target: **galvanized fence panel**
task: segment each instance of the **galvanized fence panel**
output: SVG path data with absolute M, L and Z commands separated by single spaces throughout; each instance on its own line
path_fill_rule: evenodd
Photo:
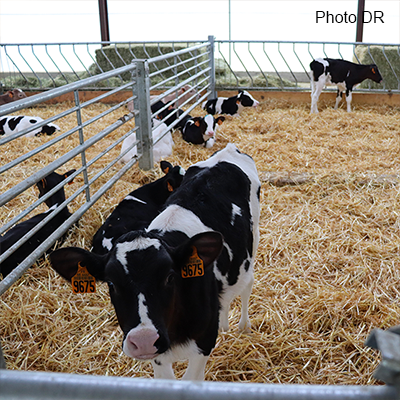
M 62 126 L 62 118 L 71 114 L 76 114 L 76 126 L 35 148 L 12 161 L 0 167 L 0 174 L 4 183 L 13 179 L 15 170 L 29 170 L 29 159 L 53 151 L 53 147 L 79 134 L 79 145 L 69 151 L 57 156 L 54 160 L 41 169 L 28 176 L 0 195 L 0 207 L 7 207 L 7 203 L 23 193 L 54 170 L 71 165 L 70 161 L 77 157 L 81 159 L 81 166 L 76 168 L 76 172 L 46 195 L 32 204 L 8 221 L 3 221 L 3 225 L 0 229 L 1 234 L 19 222 L 64 184 L 82 173 L 84 177 L 84 184 L 57 209 L 9 249 L 0 255 L 0 263 L 15 251 L 32 236 L 64 206 L 66 206 L 76 199 L 81 193 L 85 193 L 86 202 L 66 221 L 31 254 L 11 273 L 0 283 L 0 293 L 2 293 L 26 271 L 38 258 L 45 251 L 74 224 L 75 224 L 87 209 L 95 203 L 138 159 L 133 159 L 124 166 L 117 166 L 121 155 L 116 156 L 112 161 L 98 172 L 94 173 L 91 167 L 106 154 L 115 149 L 130 132 L 121 137 L 109 147 L 105 148 L 101 144 L 103 139 L 134 117 L 133 113 L 125 119 L 116 119 L 115 122 L 91 136 L 87 134 L 85 139 L 83 134 L 92 130 L 95 122 L 109 115 L 127 103 L 128 99 L 83 122 L 80 115 L 82 110 L 100 100 L 98 98 L 82 103 L 79 100 L 78 90 L 84 85 L 106 79 L 124 71 L 132 73 L 136 70 L 136 66 L 132 64 L 127 67 L 88 79 L 93 82 L 78 82 L 12 103 L 1 108 L 0 116 L 14 113 L 56 97 L 64 93 L 75 92 L 75 106 L 64 112 L 46 120 L 34 127 L 40 126 L 49 122 L 56 121 Z M 91 191 L 92 184 L 113 167 L 114 174 L 98 191 Z M 0 139 L 0 148 L 6 150 L 8 144 L 33 129 L 29 128 L 19 133 L 4 137 Z M 99 147 L 99 154 L 89 161 L 86 160 L 85 151 L 95 145 Z M 136 82 L 132 79 L 130 84 L 114 90 L 113 93 L 125 89 L 132 89 Z M 136 127 L 131 131 L 136 131 Z
M 31 157 L 37 157 L 44 152 L 48 152 L 64 141 L 79 136 L 79 144 L 71 150 L 58 156 L 51 163 L 22 180 L 0 195 L 0 206 L 7 206 L 7 203 L 21 195 L 37 182 L 56 169 L 70 165 L 72 160 L 80 159 L 80 167 L 75 167 L 76 172 L 46 195 L 28 206 L 16 216 L 11 212 L 12 217 L 0 227 L 0 235 L 25 218 L 64 184 L 83 174 L 83 185 L 56 210 L 5 252 L 0 253 L 0 263 L 16 251 L 63 208 L 73 202 L 79 202 L 80 208 L 48 238 L 11 273 L 0 284 L 0 294 L 5 292 L 39 257 L 42 253 L 48 249 L 108 190 L 138 161 L 141 168 L 150 170 L 153 166 L 152 150 L 153 146 L 151 119 L 157 116 L 150 111 L 150 91 L 158 85 L 150 85 L 150 77 L 165 74 L 171 69 L 181 67 L 182 71 L 176 81 L 177 85 L 155 99 L 163 99 L 166 95 L 176 92 L 184 85 L 191 84 L 195 94 L 184 103 L 194 102 L 180 119 L 210 94 L 210 68 L 204 66 L 209 63 L 210 45 L 203 44 L 146 60 L 137 60 L 129 65 L 98 75 L 2 106 L 0 110 L 0 116 L 12 114 L 67 93 L 74 92 L 75 106 L 34 126 L 35 129 L 53 121 L 62 125 L 62 118 L 75 114 L 76 118 L 76 126 L 60 134 L 4 165 L 0 166 L 0 175 L 4 182 L 13 179 L 13 172 L 26 165 Z M 79 99 L 79 90 L 119 76 L 126 76 L 128 73 L 131 77 L 130 81 L 91 100 L 82 103 Z M 123 90 L 131 90 L 133 94 L 129 98 L 84 121 L 82 119 L 82 111 L 89 106 Z M 106 154 L 113 152 L 130 134 L 136 134 L 137 140 L 125 152 L 115 156 L 104 168 L 94 168 Z M 131 120 L 135 122 L 135 127 L 120 135 L 116 141 L 110 145 L 103 145 L 104 139 L 112 133 L 117 131 Z M 91 136 L 87 132 L 96 132 L 95 123 L 122 110 L 123 117 L 115 118 L 108 126 Z M 0 149 L 5 149 L 9 143 L 18 139 L 34 128 L 28 128 L 18 133 L 0 138 Z M 136 145 L 138 154 L 123 166 L 119 162 L 123 156 Z M 112 174 L 99 190 L 93 190 L 93 184 L 107 174 Z M 94 146 L 99 147 L 99 153 L 88 161 L 86 151 Z M 129 114 L 125 107 L 132 100 L 135 104 L 135 111 Z M 175 121 L 172 125 L 166 128 L 163 137 L 179 122 Z M 158 70 L 150 74 L 149 66 L 157 66 Z M 168 67 L 160 69 L 161 63 L 169 63 Z M 162 83 L 172 79 L 167 76 Z M 206 91 L 201 96 L 200 91 Z M 186 57 L 183 61 L 179 57 Z
M 359 63 L 367 64 L 376 63 L 383 77 L 383 84 L 379 85 L 374 83 L 369 80 L 355 89 L 356 91 L 393 92 L 400 92 L 400 44 L 381 44 L 346 42 L 339 43 L 329 42 L 302 42 L 280 41 L 216 41 L 215 61 L 217 89 L 234 89 L 241 88 L 251 90 L 284 90 L 299 91 L 310 90 L 310 62 L 316 58 L 337 58 Z
M 400 92 L 400 44 L 341 42 L 252 41 L 237 41 L 215 40 L 215 53 L 211 55 L 216 61 L 209 64 L 215 65 L 216 88 L 220 90 L 228 90 L 241 88 L 251 90 L 290 90 L 299 91 L 310 90 L 309 63 L 315 58 L 325 57 L 346 59 L 350 61 L 365 63 L 376 63 L 383 76 L 383 84 L 377 85 L 368 81 L 355 89 L 360 91 L 393 92 Z M 207 41 L 147 42 L 106 42 L 45 44 L 0 44 L 0 82 L 4 90 L 16 87 L 26 90 L 38 90 L 52 88 L 76 81 L 126 65 L 135 59 L 149 59 L 214 41 L 211 35 Z M 151 79 L 151 85 L 161 89 L 167 89 L 174 86 L 174 68 L 179 72 L 179 61 L 186 61 L 177 55 L 178 62 L 164 59 L 150 66 Z M 86 88 L 111 88 L 123 84 L 126 80 L 126 75 L 120 74 L 106 81 Z M 170 64 L 175 66 L 168 71 Z

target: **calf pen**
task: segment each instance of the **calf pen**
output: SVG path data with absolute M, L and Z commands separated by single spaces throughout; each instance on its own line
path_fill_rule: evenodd
M 0 391 L 5 398 L 113 398 L 204 398 L 283 398 L 339 398 L 398 399 L 396 380 L 399 362 L 396 356 L 398 334 L 377 330 L 370 345 L 382 349 L 383 362 L 378 377 L 394 387 L 371 385 L 370 371 L 376 362 L 371 351 L 362 348 L 363 339 L 372 326 L 388 327 L 395 324 L 399 308 L 390 305 L 396 298 L 396 207 L 383 199 L 398 199 L 396 185 L 373 182 L 359 183 L 359 176 L 372 165 L 378 175 L 396 172 L 398 148 L 394 135 L 398 128 L 398 109 L 360 109 L 351 117 L 326 110 L 316 117 L 310 117 L 306 106 L 296 108 L 284 102 L 267 101 L 257 110 L 246 110 L 239 118 L 229 118 L 211 151 L 184 143 L 174 134 L 175 148 L 170 161 L 186 167 L 232 141 L 256 160 L 261 175 L 266 170 L 284 171 L 303 170 L 313 176 L 312 182 L 302 186 L 276 186 L 266 181 L 263 186 L 262 203 L 264 224 L 261 229 L 262 245 L 258 259 L 258 275 L 251 308 L 254 330 L 250 337 L 230 332 L 221 336 L 207 375 L 216 380 L 293 383 L 293 385 L 246 384 L 215 382 L 195 384 L 184 382 L 157 382 L 123 378 L 83 376 L 6 370 L 0 372 Z M 64 282 L 49 273 L 46 261 L 39 264 L 3 295 L 2 311 L 4 332 L 7 358 L 12 360 L 12 368 L 51 371 L 75 371 L 82 374 L 150 376 L 150 369 L 120 356 L 119 339 L 115 337 L 115 318 L 109 306 L 106 288 L 99 287 L 99 298 L 73 298 Z M 75 168 L 84 147 L 91 166 L 87 179 L 81 174 L 82 191 L 70 203 L 73 210 L 80 210 L 90 188 L 89 199 L 93 200 L 101 183 L 92 182 L 104 165 L 96 166 L 98 151 L 88 153 L 95 146 L 85 147 L 89 140 L 100 143 L 99 135 L 113 135 L 114 131 L 105 131 L 95 123 L 110 114 L 107 126 L 133 129 L 121 108 L 129 98 L 116 108 L 90 104 L 72 106 L 67 104 L 61 115 L 71 110 L 83 119 L 78 124 L 82 129 L 85 141 L 82 146 L 78 138 L 53 151 L 56 156 L 68 154 L 70 147 L 77 148 L 77 158 L 70 161 Z M 84 214 L 67 239 L 67 245 L 90 246 L 90 236 L 110 209 L 128 192 L 127 188 L 152 179 L 157 172 L 138 172 L 130 169 Z M 28 109 L 28 113 L 49 112 L 48 122 L 56 120 L 62 105 L 56 107 Z M 14 155 L 33 143 L 22 137 L 6 143 L 15 144 Z M 327 214 L 334 215 L 345 227 L 337 230 L 324 219 Z M 122 135 L 105 144 L 112 160 L 119 158 L 115 148 L 109 149 Z M 297 385 L 298 381 L 347 384 L 342 386 Z M 391 275 L 390 286 L 381 289 L 373 284 Z M 50 166 L 43 150 L 39 157 L 32 157 L 33 162 Z M 20 203 L 31 203 L 32 193 L 12 204 L 16 209 Z M 35 173 L 36 165 L 25 164 L 27 177 Z M 73 130 L 76 126 L 65 114 L 65 129 Z M 22 168 L 11 177 L 19 182 L 25 178 Z M 200 115 L 199 100 L 187 112 Z M 37 138 L 41 146 L 47 146 L 53 138 Z M 47 358 L 46 365 L 39 365 L 40 352 Z M 111 174 L 118 170 L 117 162 L 106 171 Z M 111 343 L 99 337 L 100 330 L 111 339 Z M 9 207 L 7 219 L 12 220 L 14 209 Z M 343 354 L 342 358 L 333 355 L 334 348 Z M 356 291 L 346 284 L 354 280 Z M 234 320 L 237 314 L 235 306 L 230 317 Z M 384 248 L 390 240 L 395 241 L 392 247 Z M 377 229 L 376 233 L 366 228 L 370 225 Z M 67 337 L 52 327 L 60 327 Z M 16 348 L 12 344 L 19 340 L 22 344 Z M 138 104 L 136 117 L 143 111 Z M 316 281 L 322 270 L 321 285 Z M 334 242 L 335 235 L 343 242 Z M 322 309 L 315 306 L 322 301 Z M 331 129 L 320 129 L 329 124 Z

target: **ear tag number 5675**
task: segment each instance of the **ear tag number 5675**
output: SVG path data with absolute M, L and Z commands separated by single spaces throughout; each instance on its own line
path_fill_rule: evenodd
M 78 270 L 76 274 L 71 278 L 72 290 L 73 288 L 73 293 L 96 293 L 96 281 L 94 277 L 88 272 L 86 267 L 82 267 L 78 262 Z
M 196 247 L 193 246 L 193 252 L 187 263 L 183 266 L 181 270 L 181 274 L 182 278 L 188 278 L 199 277 L 204 275 L 204 267 L 203 260 L 198 256 Z

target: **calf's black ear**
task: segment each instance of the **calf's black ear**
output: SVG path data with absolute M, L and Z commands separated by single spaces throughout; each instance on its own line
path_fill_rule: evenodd
M 68 171 L 63 174 L 64 178 L 67 178 L 75 172 L 76 172 L 76 169 L 72 169 Z M 68 183 L 70 184 L 74 183 L 73 182 L 73 180 Z
M 62 248 L 55 251 L 50 254 L 50 260 L 52 268 L 60 275 L 67 280 L 71 282 L 72 277 L 77 273 L 79 264 L 82 267 L 86 267 L 89 273 L 96 278 L 96 280 L 104 281 L 104 272 L 107 259 L 107 255 L 104 256 L 96 254 L 80 248 L 74 247 L 67 248 Z
M 172 164 L 169 163 L 169 162 L 162 160 L 160 163 L 160 167 L 162 171 L 166 174 L 173 168 Z
M 198 256 L 200 257 L 203 262 L 204 270 L 211 266 L 214 261 L 219 257 L 223 247 L 223 238 L 221 233 L 213 231 L 209 231 L 195 235 L 182 245 L 175 249 L 174 256 L 179 266 L 186 263 L 193 253 L 193 248 L 195 248 Z
M 220 125 L 225 121 L 225 117 L 223 116 L 219 116 L 216 120 L 217 124 Z

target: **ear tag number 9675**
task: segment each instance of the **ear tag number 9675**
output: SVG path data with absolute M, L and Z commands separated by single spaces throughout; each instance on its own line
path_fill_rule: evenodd
M 78 266 L 78 270 L 76 274 L 71 278 L 71 282 L 73 291 L 73 293 L 96 293 L 96 281 L 94 277 L 88 272 L 86 267 L 82 267 L 79 261 Z
M 187 263 L 183 266 L 181 270 L 181 274 L 182 278 L 188 278 L 199 277 L 204 275 L 204 267 L 203 260 L 198 256 L 196 247 L 192 246 L 193 252 Z

